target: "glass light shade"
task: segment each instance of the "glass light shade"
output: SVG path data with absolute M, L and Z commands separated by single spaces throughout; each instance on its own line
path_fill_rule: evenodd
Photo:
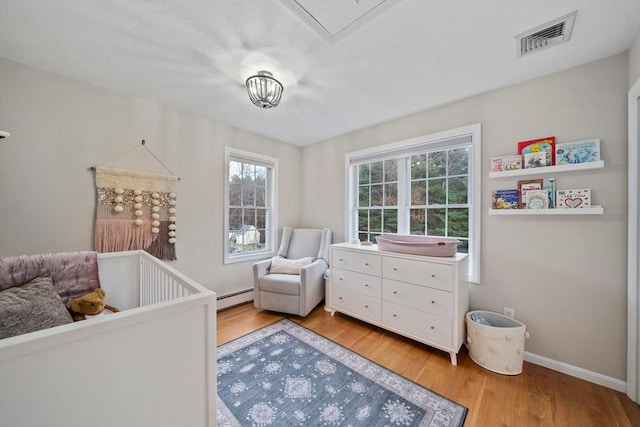
M 246 84 L 249 96 L 253 103 L 260 108 L 268 109 L 277 106 L 280 102 L 283 90 L 283 87 L 281 83 L 273 77 L 271 73 L 266 71 L 259 71 L 258 74 L 250 77 L 246 80 Z

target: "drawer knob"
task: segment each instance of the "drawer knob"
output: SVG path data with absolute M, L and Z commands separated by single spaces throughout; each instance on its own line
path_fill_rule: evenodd
M 341 277 L 339 277 L 339 280 L 341 281 L 344 279 Z
M 337 299 L 341 300 L 344 298 L 340 297 Z
M 364 265 L 367 266 L 370 264 L 367 262 L 366 261 Z
M 397 314 L 394 314 L 391 316 L 396 317 L 397 317 Z
M 395 266 L 393 269 L 393 271 L 397 271 L 398 270 Z
M 340 258 L 339 261 L 343 261 L 343 258 Z
M 397 294 L 398 292 L 397 291 L 393 291 L 393 294 Z
M 369 287 L 369 285 L 367 284 L 363 285 L 366 287 Z
M 368 308 L 368 305 L 363 306 L 366 308 Z
M 437 276 L 435 274 L 431 274 L 431 277 L 434 278 Z
M 435 326 L 431 325 L 433 326 L 430 326 L 430 329 L 433 330 L 435 329 Z
M 432 299 L 431 304 L 435 304 L 435 300 L 433 300 Z

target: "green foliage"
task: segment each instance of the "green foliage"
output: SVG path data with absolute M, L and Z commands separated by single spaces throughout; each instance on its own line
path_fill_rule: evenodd
M 468 173 L 469 149 L 465 147 L 455 149 L 412 155 L 410 159 L 410 189 L 409 230 L 410 234 L 454 237 L 463 240 L 458 250 L 467 251 L 469 234 L 469 207 L 451 207 L 451 205 L 468 205 Z M 359 185 L 358 192 L 358 234 L 361 241 L 375 241 L 375 237 L 381 233 L 398 233 L 398 209 L 388 209 L 398 205 L 398 164 L 404 159 L 395 159 L 374 162 L 358 166 Z

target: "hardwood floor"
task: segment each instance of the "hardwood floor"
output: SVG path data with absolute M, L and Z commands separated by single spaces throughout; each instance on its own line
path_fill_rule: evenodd
M 449 354 L 340 314 L 332 316 L 320 305 L 305 318 L 258 310 L 250 303 L 219 312 L 217 318 L 217 345 L 223 344 L 286 317 L 322 335 L 468 408 L 465 427 L 486 426 L 553 426 L 600 427 L 619 426 L 640 427 L 640 406 L 631 401 L 625 394 L 535 365 L 525 362 L 523 373 L 515 376 L 505 376 L 488 371 L 475 364 L 469 357 L 464 346 L 458 356 L 458 366 L 450 365 Z

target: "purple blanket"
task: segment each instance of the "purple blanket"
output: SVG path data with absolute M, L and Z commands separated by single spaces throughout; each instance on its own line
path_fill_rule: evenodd
M 13 287 L 21 286 L 43 273 L 49 272 L 52 278 L 54 287 L 68 308 L 72 299 L 87 294 L 100 286 L 98 271 L 97 253 L 93 251 L 85 251 L 81 252 L 73 252 L 19 256 L 0 258 L 0 291 Z

